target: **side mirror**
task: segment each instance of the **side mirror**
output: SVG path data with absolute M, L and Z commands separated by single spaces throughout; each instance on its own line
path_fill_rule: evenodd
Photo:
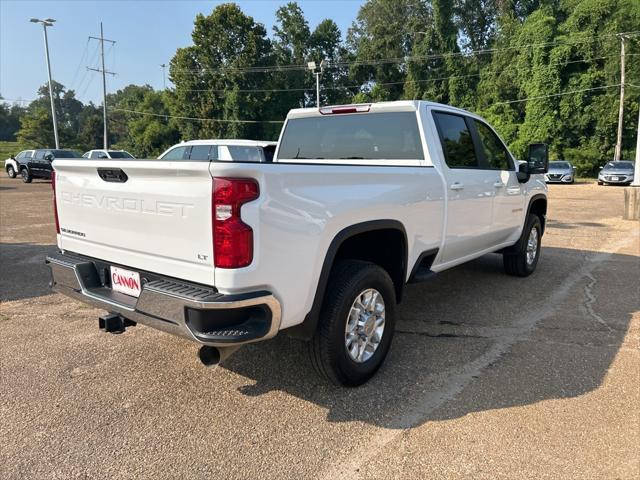
M 605 167 L 601 166 L 600 165 L 599 170 L 601 170 Z
M 15 155 L 14 154 L 10 154 L 10 159 L 15 160 Z
M 549 156 L 548 145 L 541 143 L 529 144 L 528 165 L 528 174 L 543 174 L 548 172 Z
M 529 165 L 528 163 L 523 161 L 519 163 L 519 165 L 518 169 L 516 173 L 516 177 L 519 183 L 525 183 L 529 181 L 530 177 L 529 169 Z
M 52 162 L 54 160 L 54 156 L 52 154 L 48 154 L 43 158 L 46 160 L 50 162 Z

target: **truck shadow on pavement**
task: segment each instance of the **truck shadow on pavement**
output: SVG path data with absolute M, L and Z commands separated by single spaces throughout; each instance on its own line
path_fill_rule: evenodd
M 0 301 L 14 301 L 46 295 L 53 293 L 49 287 L 49 270 L 45 263 L 45 256 L 58 250 L 55 245 L 44 245 L 25 243 L 0 243 Z
M 529 278 L 520 279 L 503 275 L 501 257 L 490 255 L 438 275 L 432 282 L 407 287 L 405 301 L 399 306 L 396 333 L 390 354 L 376 377 L 362 387 L 349 389 L 330 386 L 315 374 L 306 355 L 306 345 L 281 334 L 270 342 L 243 347 L 220 366 L 245 377 L 251 382 L 239 389 L 244 395 L 257 396 L 273 391 L 282 391 L 327 409 L 327 419 L 333 422 L 360 421 L 392 429 L 406 429 L 429 421 L 457 418 L 469 413 L 531 404 L 546 400 L 578 397 L 597 389 L 602 383 L 625 337 L 633 313 L 640 310 L 637 287 L 632 280 L 637 277 L 640 257 L 616 254 L 605 257 L 596 252 L 558 248 L 545 248 L 537 272 Z

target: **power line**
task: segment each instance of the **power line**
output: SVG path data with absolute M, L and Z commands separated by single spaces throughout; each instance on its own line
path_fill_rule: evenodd
M 619 35 L 619 33 L 612 33 L 593 36 L 588 39 L 578 40 L 567 40 L 567 39 L 534 44 L 518 45 L 507 47 L 442 53 L 419 56 L 410 56 L 390 58 L 386 58 L 344 62 L 328 62 L 327 67 L 372 66 L 376 66 L 390 64 L 401 64 L 460 56 L 466 56 L 490 54 L 503 51 L 517 50 L 529 48 L 539 48 L 543 47 L 563 44 L 572 45 L 596 41 L 600 38 L 606 38 Z M 300 64 L 292 64 L 288 65 L 259 66 L 243 67 L 224 67 L 217 69 L 206 68 L 200 69 L 174 69 L 174 72 L 191 73 L 197 74 L 208 71 L 218 73 L 264 73 L 290 71 L 307 70 L 307 66 Z M 632 36 L 640 34 L 640 30 L 631 32 L 624 32 L 624 34 Z
M 491 103 L 493 104 L 491 105 L 508 104 L 523 102 L 531 100 L 535 100 L 566 95 L 585 92 L 595 90 L 599 90 L 603 89 L 619 87 L 621 84 L 616 84 L 612 85 L 609 85 L 576 90 L 552 94 L 530 97 L 522 99 Z
M 205 121 L 225 123 L 246 123 L 253 124 L 262 123 L 277 124 L 284 123 L 284 120 L 249 120 L 227 119 L 215 119 L 209 118 L 189 117 L 163 114 L 159 114 L 119 108 L 110 108 L 110 110 L 151 116 L 162 117 L 166 119 L 171 118 L 196 121 Z
M 420 79 L 416 80 L 408 79 L 402 81 L 392 82 L 370 82 L 382 86 L 398 85 L 409 83 L 424 83 L 440 81 L 451 79 L 477 77 L 486 75 L 486 72 L 472 74 L 456 75 L 426 79 Z M 314 91 L 312 87 L 307 88 L 294 88 L 272 89 L 239 89 L 233 91 L 241 93 L 271 93 L 284 92 L 307 91 Z M 575 60 L 551 63 L 546 66 L 561 65 L 567 65 L 577 63 L 586 63 L 613 57 L 618 57 L 618 55 L 608 55 L 606 56 L 596 57 L 588 59 L 579 59 Z M 198 92 L 221 93 L 228 93 L 230 89 L 181 89 L 182 92 Z M 361 88 L 362 84 L 357 85 L 348 85 L 337 87 L 323 87 L 323 90 L 344 90 Z M 627 54 L 627 56 L 636 55 L 640 54 Z M 501 70 L 501 73 L 506 70 Z

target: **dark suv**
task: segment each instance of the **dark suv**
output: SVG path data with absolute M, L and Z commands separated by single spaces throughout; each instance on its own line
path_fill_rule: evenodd
M 34 178 L 51 179 L 52 165 L 52 161 L 57 158 L 82 158 L 78 152 L 71 150 L 43 149 L 29 151 L 26 155 L 21 158 L 15 158 L 19 162 L 18 166 L 23 182 L 30 183 Z

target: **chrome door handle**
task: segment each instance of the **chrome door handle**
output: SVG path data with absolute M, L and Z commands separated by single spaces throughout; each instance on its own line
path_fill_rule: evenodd
M 450 187 L 450 189 L 456 191 L 464 189 L 464 184 L 463 184 L 459 182 L 454 182 Z

